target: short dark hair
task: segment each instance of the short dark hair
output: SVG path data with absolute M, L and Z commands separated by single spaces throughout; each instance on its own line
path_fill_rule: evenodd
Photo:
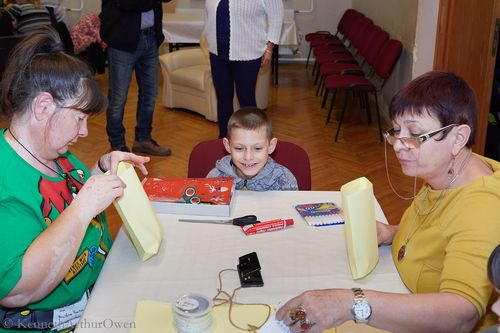
M 496 289 L 500 289 L 500 243 L 492 252 L 489 258 L 487 267 L 488 275 L 489 278 L 492 284 Z
M 474 92 L 464 79 L 451 72 L 439 71 L 430 71 L 420 76 L 413 80 L 405 87 L 398 92 L 392 99 L 389 108 L 389 113 L 391 120 L 408 113 L 416 115 L 421 115 L 425 112 L 437 118 L 443 127 L 452 124 L 456 124 L 460 125 L 465 124 L 471 128 L 471 134 L 466 146 L 471 147 L 474 142 L 476 127 L 477 104 Z M 449 131 L 445 131 L 442 137 L 443 139 Z
M 229 140 L 233 129 L 239 128 L 247 130 L 256 130 L 265 127 L 267 136 L 269 140 L 272 138 L 272 126 L 268 116 L 264 111 L 258 108 L 254 107 L 244 107 L 234 112 L 231 116 L 228 122 L 227 137 Z
M 22 114 L 27 111 L 32 100 L 41 92 L 47 92 L 51 94 L 57 106 L 75 109 L 89 115 L 96 114 L 104 110 L 107 104 L 107 100 L 99 87 L 92 77 L 93 72 L 85 62 L 73 56 L 64 53 L 62 43 L 57 32 L 52 27 L 43 27 L 29 34 L 18 43 L 11 53 L 1 82 L 0 95 L 0 115 L 9 122 L 15 114 Z M 66 104 L 71 100 L 71 105 Z

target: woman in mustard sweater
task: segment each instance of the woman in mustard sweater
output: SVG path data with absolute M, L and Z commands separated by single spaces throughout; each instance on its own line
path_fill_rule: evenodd
M 451 73 L 434 71 L 427 73 L 415 79 L 392 99 L 389 110 L 394 128 L 385 133 L 387 144 L 392 145 L 405 176 L 423 178 L 424 184 L 403 216 L 398 226 L 378 224 L 379 245 L 392 245 L 393 259 L 401 278 L 412 294 L 399 294 L 358 289 L 332 289 L 307 291 L 287 302 L 277 313 L 277 318 L 282 320 L 295 332 L 320 332 L 327 328 L 337 326 L 348 320 L 395 332 L 469 332 L 495 323 L 497 319 L 491 311 L 490 304 L 495 300 L 486 270 L 489 254 L 500 242 L 500 163 L 473 153 L 471 148 L 474 141 L 477 105 L 473 91 L 464 80 Z

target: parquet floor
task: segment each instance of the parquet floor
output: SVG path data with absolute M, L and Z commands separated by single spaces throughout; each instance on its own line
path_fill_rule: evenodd
M 373 183 L 375 195 L 391 224 L 396 224 L 409 203 L 395 196 L 390 188 L 386 177 L 384 163 L 384 144 L 379 141 L 377 127 L 374 113 L 372 125 L 367 124 L 365 112 L 359 108 L 357 101 L 350 102 L 338 142 L 333 142 L 337 123 L 335 119 L 325 126 L 326 109 L 320 109 L 320 97 L 315 96 L 315 89 L 311 75 L 302 64 L 282 64 L 280 68 L 279 86 L 270 88 L 270 97 L 267 111 L 273 123 L 274 134 L 277 138 L 300 144 L 308 153 L 311 161 L 313 190 L 339 190 L 342 184 L 361 176 L 365 176 Z M 159 142 L 172 148 L 173 154 L 169 157 L 152 157 L 148 167 L 151 177 L 186 177 L 188 156 L 193 146 L 201 141 L 215 138 L 218 134 L 216 123 L 210 122 L 200 115 L 188 111 L 161 107 L 160 93 L 155 112 L 153 127 L 153 138 Z M 105 130 L 105 113 L 92 118 L 89 122 L 89 137 L 80 140 L 72 149 L 73 153 L 80 158 L 90 167 L 109 147 Z M 413 179 L 403 176 L 400 172 L 399 165 L 390 146 L 388 150 L 390 175 L 394 185 L 406 195 L 411 195 L 413 188 Z M 137 88 L 134 81 L 129 91 L 124 123 L 127 130 L 127 144 L 131 147 L 134 138 L 135 110 L 137 99 Z M 110 207 L 107 211 L 111 231 L 114 236 L 122 223 L 114 208 Z M 106 74 L 95 76 L 105 92 L 107 90 L 107 78 Z M 338 105 L 343 106 L 343 94 L 337 97 Z M 383 121 L 383 129 L 387 129 L 391 125 Z

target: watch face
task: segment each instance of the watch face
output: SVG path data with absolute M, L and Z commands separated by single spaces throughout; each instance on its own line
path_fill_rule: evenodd
M 371 307 L 367 301 L 365 301 L 358 303 L 354 304 L 353 309 L 354 313 L 357 318 L 365 320 L 369 318 L 371 314 Z

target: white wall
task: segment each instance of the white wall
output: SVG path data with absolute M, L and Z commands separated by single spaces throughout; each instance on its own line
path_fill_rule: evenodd
M 373 20 L 374 24 L 378 25 L 388 32 L 391 38 L 399 40 L 403 45 L 403 51 L 397 63 L 385 85 L 380 95 L 379 101 L 383 116 L 387 118 L 387 105 L 393 96 L 412 79 L 417 21 L 419 6 L 419 2 L 427 0 L 379 0 L 375 1 L 369 0 L 352 0 L 353 8 L 361 12 Z M 424 48 L 420 57 L 425 58 Z M 429 36 L 424 37 L 429 39 Z M 429 0 L 432 1 L 439 2 L 434 0 Z
M 99 14 L 101 10 L 101 0 L 61 0 L 61 5 L 69 9 L 82 9 L 80 10 L 71 10 L 67 12 L 68 18 L 70 22 L 70 26 L 74 25 L 80 18 L 82 14 L 90 11 L 95 13 Z
M 299 40 L 298 53 L 293 57 L 298 60 L 305 60 L 309 51 L 309 47 L 303 38 L 307 33 L 319 30 L 328 30 L 335 34 L 337 25 L 341 17 L 345 10 L 352 7 L 352 0 L 311 0 L 313 3 L 314 9 L 311 13 L 303 12 L 299 12 L 295 14 L 299 35 Z M 310 6 L 310 2 L 303 4 L 297 0 L 284 0 L 285 6 L 303 10 Z
M 434 57 L 438 15 L 439 9 L 439 1 L 433 0 L 420 0 L 419 3 L 416 27 L 415 46 L 413 52 L 413 62 L 412 79 L 424 73 L 433 69 Z

